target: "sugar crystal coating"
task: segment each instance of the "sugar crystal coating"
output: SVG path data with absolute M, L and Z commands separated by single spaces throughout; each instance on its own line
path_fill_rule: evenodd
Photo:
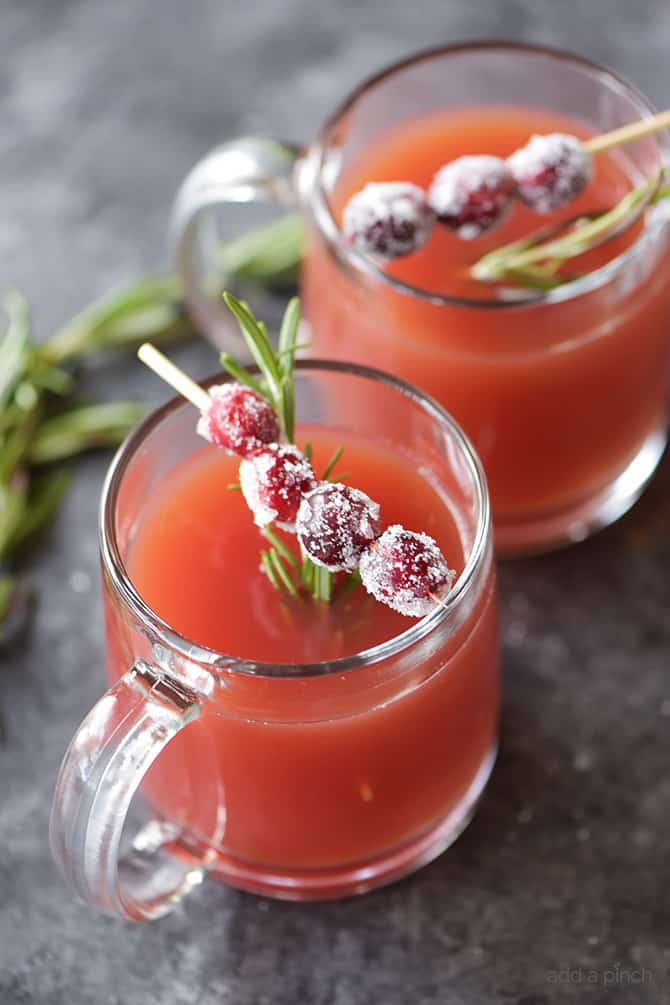
M 435 175 L 428 194 L 429 203 L 441 222 L 455 230 L 460 238 L 471 239 L 478 237 L 501 221 L 509 210 L 515 186 L 514 179 L 505 161 L 495 156 L 481 155 L 461 157 L 443 166 Z
M 278 420 L 275 412 L 270 405 L 259 393 L 239 383 L 213 385 L 209 390 L 211 403 L 207 412 L 202 414 L 197 425 L 197 433 L 212 443 L 238 455 L 245 456 L 264 445 L 278 440 L 280 433 Z
M 241 489 L 246 502 L 254 516 L 255 523 L 262 527 L 274 522 L 288 530 L 294 530 L 295 520 L 302 496 L 316 486 L 317 481 L 310 463 L 303 453 L 294 445 L 273 443 L 242 460 L 239 471 Z
M 343 230 L 345 238 L 365 253 L 384 259 L 391 259 L 412 253 L 417 250 L 428 240 L 435 221 L 435 216 L 427 201 L 425 194 L 418 186 L 404 182 L 388 182 L 384 183 L 369 183 L 348 202 L 343 215 Z
M 436 608 L 436 597 L 441 600 L 450 589 L 455 577 L 455 572 L 449 568 L 435 540 L 427 534 L 409 531 L 397 524 L 391 526 L 361 555 L 359 567 L 363 585 L 376 599 L 402 614 L 411 617 L 420 617 L 430 613 Z
M 296 522 L 296 531 L 303 550 L 315 563 L 332 571 L 353 571 L 356 567 L 363 549 L 373 542 L 379 533 L 379 505 L 358 489 L 339 483 L 324 482 L 304 496 L 300 504 Z
M 518 194 L 522 201 L 538 212 L 543 213 L 556 209 L 566 204 L 583 190 L 591 179 L 593 172 L 592 157 L 577 137 L 567 134 L 554 133 L 545 135 L 533 135 L 527 144 L 509 157 L 508 165 L 515 179 Z

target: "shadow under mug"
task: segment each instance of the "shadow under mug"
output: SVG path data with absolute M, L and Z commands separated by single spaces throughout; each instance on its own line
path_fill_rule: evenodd
M 88 903 L 129 920 L 149 920 L 163 915 L 208 874 L 252 892 L 293 899 L 336 897 L 362 892 L 412 871 L 441 853 L 467 825 L 490 773 L 495 754 L 499 698 L 499 642 L 488 494 L 480 463 L 459 427 L 437 404 L 405 383 L 368 368 L 321 361 L 296 363 L 296 422 L 336 430 L 342 442 L 360 436 L 413 458 L 457 522 L 465 565 L 443 606 L 384 643 L 346 658 L 308 665 L 258 663 L 209 649 L 182 635 L 143 602 L 125 568 L 144 510 L 178 464 L 205 448 L 196 433 L 193 407 L 177 398 L 149 416 L 121 448 L 111 466 L 101 501 L 100 531 L 110 688 L 79 728 L 64 759 L 57 784 L 51 816 L 51 846 L 64 880 Z M 389 436 L 385 417 L 394 412 L 404 433 Z
M 474 43 L 429 50 L 389 67 L 360 86 L 329 119 L 317 139 L 302 151 L 277 141 L 246 138 L 222 144 L 196 165 L 178 192 L 173 218 L 177 263 L 191 308 L 202 329 L 230 350 L 231 327 L 211 287 L 220 288 L 216 254 L 236 204 L 262 201 L 302 210 L 309 234 L 302 271 L 302 291 L 315 355 L 376 364 L 432 394 L 455 416 L 472 440 L 487 472 L 498 552 L 507 555 L 541 551 L 576 541 L 618 518 L 636 500 L 654 470 L 665 447 L 670 356 L 670 265 L 667 215 L 640 207 L 625 223 L 643 225 L 625 252 L 578 280 L 547 292 L 531 291 L 515 300 L 494 298 L 486 287 L 480 299 L 467 300 L 400 283 L 344 242 L 330 201 L 339 177 L 387 131 L 441 109 L 499 105 L 547 108 L 602 132 L 653 114 L 654 109 L 635 88 L 606 69 L 571 55 L 538 46 L 506 43 Z M 659 183 L 669 148 L 666 134 L 658 134 L 626 146 L 625 156 L 631 176 Z

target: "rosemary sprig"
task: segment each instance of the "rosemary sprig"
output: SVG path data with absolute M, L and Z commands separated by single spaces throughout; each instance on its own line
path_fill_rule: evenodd
M 224 301 L 237 320 L 246 345 L 262 376 L 262 382 L 256 382 L 256 387 L 269 401 L 277 413 L 283 434 L 288 442 L 293 442 L 294 424 L 293 390 L 292 377 L 294 351 L 284 351 L 281 360 L 274 352 L 264 325 L 258 322 L 246 304 L 228 292 L 224 292 L 223 297 Z M 287 307 L 282 324 L 282 328 L 289 323 L 286 319 L 290 311 L 292 316 L 296 316 L 295 324 L 296 330 L 299 319 L 299 298 L 293 298 Z M 221 364 L 238 380 L 243 376 L 241 367 L 235 363 L 231 369 L 231 360 L 227 353 L 221 356 Z M 254 378 L 246 371 L 244 382 L 253 387 Z
M 251 374 L 227 353 L 221 354 L 221 363 L 231 376 L 262 394 L 277 413 L 284 439 L 290 443 L 294 442 L 295 411 L 294 364 L 300 320 L 300 302 L 296 296 L 289 301 L 281 322 L 276 353 L 272 347 L 265 325 L 256 319 L 246 304 L 226 291 L 223 295 L 224 301 L 237 320 L 247 347 L 260 372 L 260 379 Z M 271 548 L 261 551 L 261 567 L 274 587 L 295 596 L 305 590 L 316 600 L 328 603 L 333 596 L 335 574 L 314 564 L 307 555 L 300 561 L 272 527 L 263 528 L 263 533 Z M 338 447 L 324 470 L 322 480 L 328 480 L 341 457 L 343 448 Z M 312 447 L 309 443 L 305 445 L 305 455 L 311 461 Z
M 343 452 L 343 448 L 340 444 L 333 454 L 325 468 L 322 477 L 323 481 L 329 480 L 329 477 L 339 461 Z
M 551 289 L 575 280 L 579 275 L 559 273 L 564 263 L 592 249 L 613 232 L 649 197 L 655 183 L 649 180 L 627 193 L 611 210 L 586 218 L 582 217 L 565 235 L 547 239 L 547 228 L 543 229 L 522 239 L 497 248 L 480 258 L 469 270 L 473 278 L 486 282 L 509 282 L 532 289 Z M 654 205 L 670 195 L 670 185 L 664 185 L 651 196 L 649 203 Z

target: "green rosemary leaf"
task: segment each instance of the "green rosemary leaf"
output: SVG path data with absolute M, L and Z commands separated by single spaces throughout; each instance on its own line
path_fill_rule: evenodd
M 558 276 L 544 276 L 529 269 L 514 269 L 510 268 L 505 272 L 504 279 L 508 282 L 512 282 L 530 289 L 547 290 L 554 289 L 568 281 L 567 277 L 562 275 Z
M 237 483 L 229 483 L 227 487 L 230 491 L 242 492 L 241 484 Z
M 21 422 L 25 415 L 24 411 L 15 404 L 13 401 L 11 404 L 0 410 L 0 444 L 2 444 L 2 438 L 9 434 L 15 427 L 15 426 Z
M 312 456 L 312 445 L 310 442 L 306 442 L 303 452 L 307 460 L 311 462 Z
M 323 481 L 329 480 L 330 475 L 340 459 L 344 448 L 340 445 L 334 452 L 323 473 L 322 478 Z
M 274 548 L 270 550 L 270 559 L 277 574 L 288 592 L 293 596 L 297 597 L 298 593 L 297 589 L 291 578 L 289 573 L 279 553 Z
M 315 564 L 313 564 L 310 577 L 310 588 L 313 599 L 317 601 L 321 599 L 321 590 L 320 567 Z
M 7 553 L 12 540 L 20 525 L 26 511 L 26 502 L 28 486 L 28 480 L 23 472 L 18 472 L 8 483 L 0 484 L 0 556 L 4 557 Z
M 261 567 L 274 587 L 280 592 L 282 591 L 282 586 L 281 582 L 278 578 L 271 560 L 269 551 L 261 551 Z
M 305 556 L 303 560 L 301 571 L 301 577 L 304 587 L 311 593 L 313 593 L 314 585 L 314 575 L 316 567 L 309 557 Z
M 304 226 L 299 214 L 291 213 L 225 243 L 218 251 L 217 266 L 224 279 L 234 279 L 258 283 L 270 289 L 296 285 L 304 244 Z
M 47 340 L 39 349 L 40 359 L 51 364 L 57 364 L 77 358 L 99 349 L 133 346 L 142 341 L 154 342 L 190 334 L 194 331 L 183 306 L 181 283 L 173 276 L 143 278 L 122 290 L 106 295 L 71 320 Z
M 271 526 L 265 526 L 262 531 L 263 535 L 284 558 L 286 558 L 297 572 L 301 574 L 301 564 L 290 549 L 273 530 Z
M 272 404 L 270 397 L 266 389 L 242 366 L 231 356 L 225 352 L 220 355 L 220 363 L 233 378 L 251 388 L 261 395 Z
M 64 396 L 71 393 L 74 390 L 75 382 L 73 375 L 60 367 L 41 364 L 39 363 L 32 368 L 32 379 L 35 386 L 59 396 Z
M 320 566 L 316 566 L 316 586 L 315 599 L 326 603 L 330 602 L 332 594 L 332 586 L 334 574 L 328 570 Z
M 237 320 L 246 344 L 250 352 L 266 381 L 274 402 L 278 403 L 281 396 L 281 377 L 279 368 L 266 333 L 259 327 L 258 323 L 246 305 L 228 292 L 223 292 L 223 299 Z
M 286 308 L 282 320 L 278 340 L 278 349 L 277 354 L 285 377 L 291 377 L 293 370 L 301 310 L 299 297 L 293 297 L 289 302 Z
M 670 198 L 670 184 L 666 184 L 661 186 L 651 198 L 650 202 L 655 205 L 667 198 Z M 667 169 L 666 171 L 666 178 L 667 176 Z
M 35 481 L 31 486 L 27 502 L 25 506 L 23 515 L 7 545 L 7 551 L 13 551 L 17 549 L 48 522 L 56 511 L 71 481 L 71 471 L 61 469 Z
M 3 440 L 0 455 L 0 482 L 8 482 L 24 462 L 31 447 L 32 440 L 39 417 L 37 405 L 27 410 L 22 409 L 17 405 L 12 414 L 15 420 Z
M 146 413 L 144 404 L 129 401 L 95 405 L 79 406 L 43 421 L 38 428 L 27 456 L 32 464 L 43 464 L 71 457 L 91 448 L 117 446 Z
M 280 396 L 281 408 L 280 420 L 286 439 L 289 443 L 293 443 L 294 437 L 295 413 L 295 402 L 293 376 L 290 374 L 282 376 L 281 383 L 281 392 Z
M 6 316 L 7 322 L 6 329 L 0 341 L 0 409 L 4 408 L 9 402 L 16 385 L 27 372 L 31 355 L 30 334 L 30 311 L 26 300 L 17 290 L 10 290 L 4 294 L 0 303 L 0 308 Z
M 34 383 L 24 379 L 19 383 L 14 392 L 14 402 L 24 414 L 35 410 L 39 402 L 39 393 Z
M 311 347 L 311 342 L 307 341 L 301 343 L 297 343 L 292 351 L 294 356 L 296 351 L 302 349 L 307 349 Z M 289 354 L 284 351 L 282 352 L 277 352 L 276 356 L 281 366 L 282 360 Z

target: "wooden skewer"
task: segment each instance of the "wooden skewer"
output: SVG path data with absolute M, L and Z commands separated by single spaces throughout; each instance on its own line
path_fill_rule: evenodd
M 211 399 L 208 393 L 174 364 L 161 352 L 149 343 L 143 343 L 139 348 L 137 354 L 140 360 L 175 390 L 194 405 L 201 412 L 206 412 L 210 407 Z
M 436 605 L 444 609 L 447 609 L 447 604 L 445 599 L 441 598 L 433 592 L 429 592 L 428 596 Z
M 617 146 L 623 145 L 645 136 L 659 131 L 670 126 L 670 110 L 666 110 L 652 117 L 640 120 L 603 134 L 583 143 L 584 148 L 591 153 L 597 153 Z

